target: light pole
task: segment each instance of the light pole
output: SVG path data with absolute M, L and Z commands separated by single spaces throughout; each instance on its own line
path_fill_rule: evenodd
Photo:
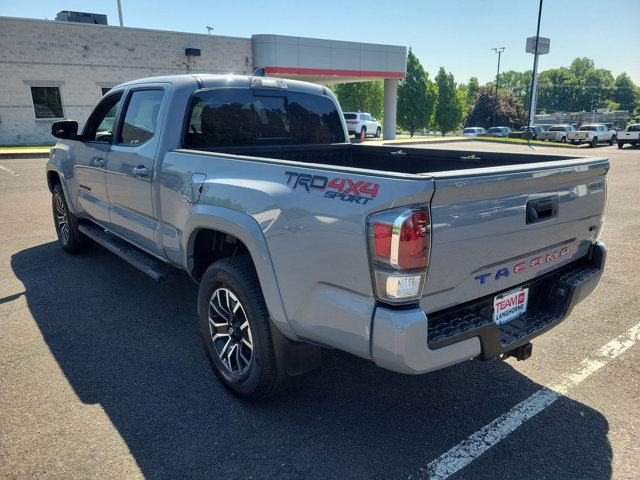
M 117 2 L 118 7 L 119 19 L 120 27 L 123 27 L 123 17 L 122 12 L 121 1 L 119 0 Z
M 501 53 L 505 51 L 505 47 L 497 47 L 490 50 L 492 50 L 498 54 L 498 60 L 496 80 L 496 105 L 493 116 L 493 125 L 495 128 L 496 124 L 496 117 L 498 106 L 498 91 L 499 75 L 500 63 Z
M 538 18 L 536 35 L 535 40 L 535 45 L 533 49 L 534 57 L 534 63 L 533 67 L 531 88 L 530 97 L 530 103 L 529 116 L 527 124 L 527 132 L 529 131 L 529 127 L 533 125 L 535 120 L 536 88 L 537 90 L 537 70 L 538 56 L 540 41 L 539 32 L 540 34 L 541 12 L 542 12 L 543 0 L 540 0 Z

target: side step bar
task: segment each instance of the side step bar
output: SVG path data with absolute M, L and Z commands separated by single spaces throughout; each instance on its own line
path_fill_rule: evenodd
M 84 234 L 107 249 L 160 283 L 167 281 L 179 269 L 157 259 L 136 247 L 131 245 L 106 231 L 103 229 L 92 224 L 80 223 L 77 228 Z

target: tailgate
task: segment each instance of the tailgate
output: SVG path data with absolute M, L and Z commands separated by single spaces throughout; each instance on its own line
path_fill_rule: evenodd
M 435 193 L 431 204 L 432 244 L 425 289 L 420 304 L 425 312 L 429 313 L 508 289 L 523 283 L 586 255 L 602 216 L 606 194 L 605 179 L 609 164 L 606 159 L 577 159 L 523 166 L 470 170 L 463 172 L 443 172 L 435 175 Z

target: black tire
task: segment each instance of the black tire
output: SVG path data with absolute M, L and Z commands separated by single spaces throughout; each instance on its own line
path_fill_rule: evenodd
M 561 143 L 566 143 L 567 139 L 566 141 L 566 137 L 563 136 L 561 139 Z
M 286 376 L 278 372 L 272 338 L 268 312 L 251 258 L 247 256 L 240 256 L 222 259 L 212 264 L 206 271 L 200 284 L 198 299 L 198 313 L 201 336 L 210 362 L 215 374 L 230 391 L 248 400 L 260 400 L 279 392 L 285 384 Z
M 624 145 L 624 142 L 622 142 L 618 141 L 617 143 L 618 149 L 622 149 Z
M 375 137 L 378 138 L 380 137 L 381 133 L 381 129 L 379 126 L 376 131 Z
M 93 245 L 93 241 L 78 230 L 78 220 L 69 210 L 61 184 L 57 183 L 53 188 L 52 201 L 52 207 L 54 223 L 59 242 L 64 251 L 72 254 L 85 252 Z
M 571 140 L 571 144 L 576 145 L 577 141 L 575 140 Z
M 590 147 L 593 148 L 597 146 L 597 141 L 598 143 L 597 137 L 594 137 L 589 144 Z
M 609 145 L 613 145 L 615 140 L 615 139 L 612 135 L 609 141 Z

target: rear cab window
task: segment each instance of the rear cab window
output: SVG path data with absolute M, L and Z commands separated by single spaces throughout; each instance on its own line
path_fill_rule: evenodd
M 297 92 L 280 92 L 268 95 L 255 94 L 249 89 L 223 88 L 199 90 L 193 94 L 189 107 L 183 143 L 186 148 L 208 148 L 276 144 L 309 144 L 320 143 L 325 144 L 346 142 L 342 122 L 336 106 L 330 98 L 324 96 Z

